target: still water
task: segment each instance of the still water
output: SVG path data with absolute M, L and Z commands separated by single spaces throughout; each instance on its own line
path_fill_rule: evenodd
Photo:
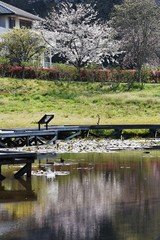
M 33 165 L 33 170 L 48 168 L 55 171 L 67 171 L 69 175 L 60 175 L 53 178 L 47 178 L 47 176 L 37 176 L 33 175 L 29 181 L 25 177 L 19 181 L 13 178 L 13 171 L 16 171 L 17 166 L 10 167 L 6 166 L 2 170 L 7 177 L 0 185 L 0 240 L 100 240 L 156 240 L 160 239 L 160 151 L 154 151 L 147 152 L 139 151 L 121 151 L 112 153 L 98 154 L 93 153 L 79 154 L 66 154 L 57 156 L 53 159 L 48 157 L 38 161 Z M 64 164 L 59 163 L 60 156 L 65 160 Z

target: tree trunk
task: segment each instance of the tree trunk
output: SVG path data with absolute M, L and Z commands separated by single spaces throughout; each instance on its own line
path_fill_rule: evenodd
M 25 66 L 22 66 L 22 81 L 25 77 Z
M 77 67 L 77 76 L 76 80 L 79 81 L 81 81 L 81 68 L 79 67 Z
M 144 86 L 144 84 L 142 76 L 142 66 L 140 66 L 139 68 L 138 66 L 137 73 L 137 80 L 139 83 L 141 90 Z

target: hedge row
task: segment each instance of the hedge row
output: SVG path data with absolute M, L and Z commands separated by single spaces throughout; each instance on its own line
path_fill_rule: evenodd
M 67 67 L 62 69 L 52 68 L 51 69 L 47 68 L 35 68 L 25 67 L 25 68 L 18 66 L 0 65 L 0 75 L 3 76 L 8 77 L 23 78 L 30 79 L 34 79 L 55 80 L 53 81 L 60 80 L 66 80 L 70 81 L 71 80 L 73 81 L 78 80 L 82 81 L 99 82 L 131 82 L 136 80 L 137 79 L 138 72 L 135 70 L 104 70 L 86 69 L 82 69 L 80 72 L 80 76 L 77 76 L 77 72 L 75 68 L 73 68 Z M 153 71 L 146 69 L 144 69 L 141 73 L 141 78 L 143 82 L 153 82 L 157 83 L 160 82 L 160 72 L 159 70 Z

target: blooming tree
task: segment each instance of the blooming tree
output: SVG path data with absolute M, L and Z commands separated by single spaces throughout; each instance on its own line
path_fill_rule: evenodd
M 115 31 L 104 22 L 103 23 L 97 20 L 97 12 L 89 5 L 78 4 L 74 7 L 70 3 L 61 5 L 58 12 L 54 7 L 47 18 L 42 22 L 40 27 L 45 40 L 52 49 L 54 54 L 59 53 L 66 58 L 68 63 L 74 65 L 79 72 L 82 67 L 86 66 L 90 63 L 102 63 L 104 56 L 108 55 L 112 55 L 116 54 L 119 46 L 114 39 Z

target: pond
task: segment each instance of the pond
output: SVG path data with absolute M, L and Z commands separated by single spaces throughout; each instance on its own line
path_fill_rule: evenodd
M 33 173 L 38 173 L 33 175 L 29 181 L 25 177 L 20 180 L 13 179 L 13 172 L 17 170 L 17 166 L 4 166 L 3 172 L 7 176 L 5 180 L 1 182 L 0 189 L 0 240 L 84 240 L 156 240 L 160 239 L 160 151 L 153 151 L 145 152 L 137 150 L 138 151 L 120 151 L 108 153 L 97 153 L 67 154 L 59 155 L 54 158 L 46 156 L 36 161 L 33 167 Z M 43 173 L 46 168 L 57 173 L 54 177 L 48 177 Z M 63 164 L 62 158 L 65 160 Z M 41 169 L 42 174 L 39 173 Z

